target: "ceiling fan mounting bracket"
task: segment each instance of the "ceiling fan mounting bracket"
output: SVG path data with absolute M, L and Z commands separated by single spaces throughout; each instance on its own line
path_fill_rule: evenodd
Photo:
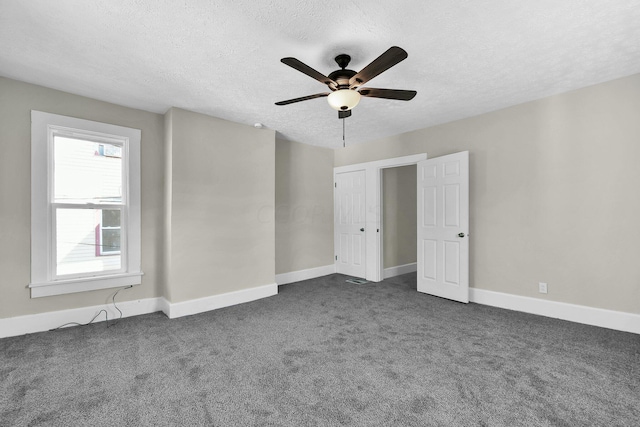
M 347 67 L 351 60 L 350 56 L 346 54 L 340 54 L 334 58 L 339 67 L 343 69 Z
M 349 79 L 358 73 L 355 71 L 346 69 L 352 58 L 347 54 L 340 54 L 335 57 L 335 61 L 341 69 L 333 72 L 329 74 L 329 78 L 334 81 L 338 84 L 337 89 L 348 89 L 350 85 L 349 84 Z

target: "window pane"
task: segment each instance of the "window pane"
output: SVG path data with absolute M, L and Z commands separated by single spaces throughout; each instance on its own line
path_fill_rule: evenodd
M 102 227 L 120 227 L 120 210 L 108 209 L 104 209 L 106 210 L 102 210 Z
M 113 252 L 120 249 L 120 228 L 111 229 L 107 236 L 103 237 L 107 230 L 101 229 L 101 219 L 103 215 L 103 210 L 85 209 L 67 209 L 57 208 L 56 213 L 56 241 L 57 259 L 56 272 L 57 276 L 72 274 L 111 271 L 120 269 L 122 264 L 121 254 Z M 101 247 L 107 247 L 110 254 L 103 251 Z
M 120 252 L 120 235 L 121 230 L 119 229 L 102 229 L 102 239 L 101 244 L 103 254 L 111 252 Z
M 55 201 L 59 203 L 122 203 L 122 169 L 121 146 L 59 136 L 54 136 L 54 191 Z

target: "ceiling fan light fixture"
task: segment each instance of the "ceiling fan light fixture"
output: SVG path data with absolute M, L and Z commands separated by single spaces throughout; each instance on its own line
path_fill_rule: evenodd
M 334 109 L 338 111 L 345 111 L 350 110 L 356 106 L 359 102 L 361 97 L 359 93 L 355 90 L 347 89 L 342 89 L 332 92 L 328 97 L 328 102 L 330 106 Z

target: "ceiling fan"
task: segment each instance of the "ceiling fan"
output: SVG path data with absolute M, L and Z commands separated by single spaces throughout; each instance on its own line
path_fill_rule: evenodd
M 359 103 L 361 96 L 379 98 L 408 101 L 414 98 L 417 92 L 412 90 L 384 89 L 361 87 L 365 83 L 407 58 L 408 54 L 405 50 L 394 45 L 359 72 L 346 69 L 351 59 L 348 54 L 341 54 L 335 57 L 335 61 L 341 69 L 334 71 L 326 76 L 295 58 L 289 57 L 281 59 L 281 62 L 327 85 L 332 92 L 326 92 L 278 102 L 274 104 L 279 105 L 286 105 L 302 101 L 324 97 L 328 97 L 328 101 L 331 107 L 338 111 L 340 120 L 351 116 L 351 110 Z

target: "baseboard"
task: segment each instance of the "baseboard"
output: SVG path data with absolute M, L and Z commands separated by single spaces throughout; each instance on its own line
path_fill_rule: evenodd
M 164 302 L 161 303 L 162 311 L 171 319 L 218 309 L 256 300 L 272 296 L 278 294 L 277 284 L 271 284 L 207 297 L 175 303 L 172 303 L 163 298 Z
M 109 320 L 117 319 L 121 314 L 114 308 L 113 304 L 105 304 L 94 306 L 64 310 L 0 319 L 0 338 L 2 338 L 46 331 L 70 322 L 87 323 L 101 310 L 107 310 Z M 117 302 L 117 306 L 122 312 L 122 317 L 129 317 L 161 311 L 163 298 L 149 298 L 145 299 L 119 302 Z M 106 319 L 103 313 L 95 319 L 94 323 L 102 322 Z
M 404 274 L 415 272 L 417 271 L 417 263 L 412 263 L 401 265 L 393 267 L 385 268 L 383 272 L 383 278 L 385 279 Z
M 319 267 L 279 274 L 278 273 L 275 277 L 277 285 L 282 285 L 310 279 L 327 275 L 331 274 L 336 273 L 335 264 L 328 265 Z
M 162 311 L 171 319 L 221 308 L 272 296 L 277 294 L 277 286 L 275 283 L 258 287 L 177 303 L 171 303 L 162 297 L 120 302 L 117 302 L 117 306 L 122 312 L 122 317 L 128 317 Z M 69 322 L 86 323 L 101 310 L 105 309 L 108 313 L 109 321 L 117 318 L 121 315 L 112 304 L 103 305 L 64 310 L 0 319 L 0 338 L 15 336 L 39 332 L 47 331 Z M 95 319 L 94 323 L 105 321 L 104 313 Z
M 487 305 L 554 318 L 595 326 L 627 332 L 640 334 L 640 315 L 636 314 L 603 309 L 533 298 L 473 288 L 470 288 L 470 302 Z
M 636 314 L 532 298 L 474 288 L 470 288 L 470 302 L 539 315 L 632 333 L 640 334 L 640 315 Z M 117 303 L 124 317 L 129 317 L 163 311 L 170 319 L 217 309 L 272 296 L 277 294 L 277 284 L 271 284 L 262 286 L 199 299 L 172 304 L 162 297 L 120 302 Z M 108 310 L 110 320 L 117 318 L 119 314 L 112 304 L 108 304 L 0 319 L 0 338 L 47 331 L 69 322 L 86 323 L 102 309 Z M 333 265 L 283 274 L 278 285 L 334 273 Z M 105 319 L 102 314 L 93 322 L 101 322 Z M 409 265 L 393 267 L 399 270 Z M 402 275 L 412 270 L 397 273 Z

